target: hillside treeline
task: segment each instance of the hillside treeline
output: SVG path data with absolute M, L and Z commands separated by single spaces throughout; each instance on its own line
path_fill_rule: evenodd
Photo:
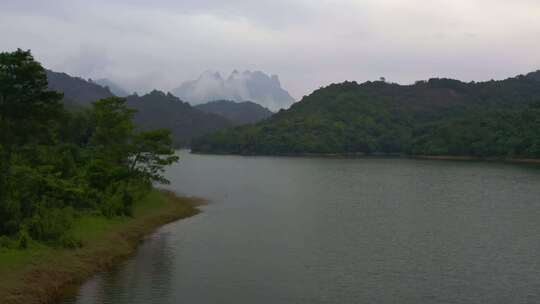
M 352 154 L 383 154 L 440 155 L 511 158 L 515 157 L 540 158 L 540 71 L 500 81 L 476 82 L 466 83 L 449 79 L 432 79 L 405 86 L 381 81 L 363 83 L 347 82 L 336 84 L 317 90 L 291 107 L 260 123 L 217 132 L 195 139 L 192 144 L 192 151 L 207 153 L 262 154 L 269 155 L 323 153 Z

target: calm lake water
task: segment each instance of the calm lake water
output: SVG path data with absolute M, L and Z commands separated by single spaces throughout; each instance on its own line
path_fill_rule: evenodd
M 99 274 L 83 285 L 67 303 L 147 304 L 190 303 L 204 304 L 229 303 L 241 304 L 318 303 L 540 303 L 540 170 L 523 166 L 475 162 L 428 161 L 398 159 L 340 159 L 248 157 L 192 155 L 182 152 L 180 163 L 169 170 L 170 188 L 183 194 L 205 197 L 211 201 L 200 215 L 165 226 L 146 240 L 133 257 L 110 272 Z

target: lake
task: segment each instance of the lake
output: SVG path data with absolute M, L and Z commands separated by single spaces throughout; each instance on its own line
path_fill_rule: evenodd
M 100 274 L 89 280 L 64 303 L 159 304 L 186 303 L 208 304 L 223 303 L 248 304 L 311 303 L 540 303 L 540 170 L 528 166 L 478 162 L 412 160 L 394 158 L 327 159 L 323 158 L 251 157 L 196 155 L 180 152 L 181 161 L 167 172 L 172 184 L 167 187 L 181 194 L 204 197 L 211 200 L 200 215 L 165 226 L 147 238 L 133 257 L 108 272 Z

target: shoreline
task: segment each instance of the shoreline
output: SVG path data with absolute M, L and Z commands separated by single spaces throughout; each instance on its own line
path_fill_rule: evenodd
M 85 229 L 81 239 L 83 246 L 77 249 L 54 248 L 38 244 L 30 250 L 10 250 L 0 251 L 0 258 L 6 258 L 8 262 L 0 263 L 0 277 L 2 281 L 0 288 L 0 302 L 4 304 L 36 304 L 55 303 L 65 297 L 67 290 L 82 283 L 98 272 L 110 269 L 119 262 L 131 256 L 144 238 L 163 225 L 182 219 L 190 217 L 200 213 L 198 206 L 204 205 L 205 201 L 198 198 L 177 196 L 174 192 L 153 189 L 138 207 L 132 218 L 121 218 L 105 219 L 101 217 L 95 217 L 81 220 L 80 226 L 97 223 L 98 229 Z
M 511 163 L 537 164 L 540 164 L 540 159 L 520 158 L 508 158 L 486 157 L 487 158 L 468 156 L 442 156 L 422 155 L 417 156 L 409 156 L 408 158 L 416 159 L 431 160 L 442 160 L 465 161 L 479 161 L 490 162 Z
M 355 153 L 315 153 L 269 154 L 249 154 L 227 153 L 219 153 L 195 152 L 189 151 L 190 154 L 201 155 L 225 155 L 234 156 L 257 157 L 313 157 L 333 159 L 383 158 L 402 158 L 406 159 L 429 160 L 463 161 L 478 161 L 487 162 L 510 163 L 535 164 L 540 164 L 540 159 L 528 158 L 514 158 L 492 157 L 461 156 L 443 155 L 416 155 L 373 153 L 375 154 Z

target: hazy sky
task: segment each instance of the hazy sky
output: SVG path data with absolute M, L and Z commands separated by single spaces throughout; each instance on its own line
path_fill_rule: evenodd
M 246 0 L 130 0 L 0 0 L 0 50 L 31 49 L 37 59 L 49 68 L 79 76 L 96 78 L 107 77 L 132 90 L 144 91 L 153 88 L 168 90 L 208 69 L 221 71 L 226 74 L 235 69 L 260 70 L 280 76 L 283 86 L 298 98 L 324 85 L 345 80 L 363 81 L 377 79 L 382 76 L 393 82 L 406 83 L 435 76 L 443 76 L 469 80 L 499 79 L 540 69 L 540 0 Z

